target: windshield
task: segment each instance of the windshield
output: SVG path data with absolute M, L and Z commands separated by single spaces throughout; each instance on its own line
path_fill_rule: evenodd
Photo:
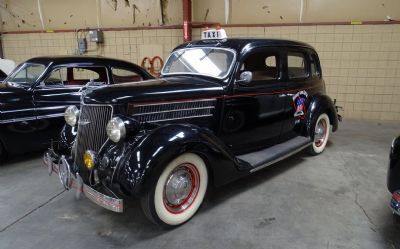
M 17 68 L 6 78 L 4 82 L 8 83 L 17 84 L 25 86 L 31 86 L 45 70 L 45 65 L 39 64 L 38 64 L 27 63 L 23 64 Z
M 234 51 L 228 49 L 216 48 L 202 47 L 204 48 L 191 48 L 178 50 L 173 52 L 168 59 L 165 64 L 162 70 L 162 75 L 187 74 L 192 74 L 209 76 L 217 78 L 225 78 L 229 73 L 234 63 L 236 55 Z

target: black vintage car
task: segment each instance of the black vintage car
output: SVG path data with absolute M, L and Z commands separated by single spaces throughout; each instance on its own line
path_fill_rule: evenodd
M 142 68 L 134 64 L 120 60 L 98 57 L 76 56 L 64 56 L 60 57 L 41 57 L 29 59 L 13 70 L 0 86 L 0 157 L 7 153 L 12 154 L 28 152 L 48 148 L 50 139 L 58 138 L 59 132 L 65 123 L 63 117 L 65 108 L 70 105 L 80 105 L 81 88 L 89 82 L 93 87 L 96 83 L 109 84 L 138 81 L 154 78 Z
M 392 198 L 390 204 L 391 207 L 393 211 L 396 215 L 400 215 L 400 135 L 393 140 L 391 147 L 389 161 L 389 165 L 387 181 L 388 190 L 392 193 Z M 399 216 L 397 219 L 400 220 Z
M 331 99 L 326 95 L 318 55 L 311 46 L 299 42 L 269 39 L 230 39 L 224 38 L 186 43 L 175 48 L 164 65 L 160 79 L 101 87 L 87 91 L 82 100 L 81 109 L 71 106 L 66 111 L 67 124 L 62 131 L 60 142 L 44 154 L 44 161 L 50 172 L 56 171 L 65 189 L 77 188 L 77 195 L 83 192 L 87 197 L 99 205 L 116 212 L 123 212 L 124 199 L 140 198 L 144 213 L 150 220 L 162 226 L 173 227 L 188 221 L 200 207 L 209 184 L 219 186 L 262 169 L 304 149 L 315 155 L 323 152 L 331 132 L 338 129 L 338 117 L 336 107 Z

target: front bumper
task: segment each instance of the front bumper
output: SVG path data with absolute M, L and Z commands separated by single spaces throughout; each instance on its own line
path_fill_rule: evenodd
M 390 205 L 392 209 L 395 214 L 400 215 L 400 191 L 398 191 L 393 193 L 392 198 L 390 204 Z
M 112 211 L 122 213 L 123 211 L 123 199 L 106 195 L 85 184 L 82 179 L 78 173 L 74 174 L 71 171 L 70 165 L 64 156 L 59 156 L 50 148 L 45 154 L 44 152 L 43 161 L 48 170 L 49 176 L 54 172 L 58 174 L 59 179 L 61 183 L 66 190 L 69 190 L 73 188 L 76 189 L 76 197 L 79 198 L 82 193 L 89 199 L 98 205 Z

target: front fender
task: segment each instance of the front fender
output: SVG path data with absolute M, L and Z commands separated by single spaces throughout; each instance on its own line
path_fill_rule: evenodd
M 400 136 L 399 136 L 393 140 L 391 147 L 389 159 L 389 167 L 387 177 L 387 184 L 388 190 L 392 193 L 396 191 L 400 190 Z
M 126 193 L 136 196 L 140 196 L 144 193 L 152 188 L 156 183 L 160 174 L 170 161 L 179 155 L 186 152 L 190 152 L 198 154 L 205 161 L 211 176 L 215 185 L 221 185 L 233 180 L 243 175 L 237 168 L 238 163 L 233 155 L 230 151 L 211 131 L 195 126 L 194 125 L 168 125 L 160 127 L 150 132 L 137 141 L 131 144 L 123 143 L 114 146 L 112 150 L 105 149 L 106 155 L 115 158 L 121 157 L 115 168 L 116 180 Z
M 335 105 L 330 97 L 326 95 L 314 95 L 310 102 L 309 109 L 307 114 L 306 123 L 306 133 L 305 135 L 309 136 L 313 136 L 314 123 L 315 123 L 318 118 L 319 115 L 324 112 L 329 116 L 330 122 L 332 126 L 332 131 L 335 132 L 338 128 L 338 117 Z
M 77 127 L 72 127 L 69 125 L 65 124 L 61 130 L 57 148 L 54 148 L 58 154 L 66 155 L 70 155 L 72 150 L 73 144 L 77 135 Z

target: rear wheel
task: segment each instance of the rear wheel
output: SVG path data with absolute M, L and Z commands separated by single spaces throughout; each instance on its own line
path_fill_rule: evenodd
M 309 148 L 309 153 L 312 155 L 317 155 L 323 152 L 326 146 L 330 133 L 330 121 L 328 116 L 326 113 L 322 113 L 318 118 L 315 123 L 314 126 L 314 137 L 312 145 Z
M 141 200 L 142 208 L 146 216 L 152 221 L 157 224 L 165 227 L 172 228 L 180 225 L 192 218 L 203 202 L 208 183 L 208 175 L 205 163 L 198 155 L 191 153 L 186 153 L 177 157 L 168 164 L 159 177 L 155 187 L 145 195 Z

